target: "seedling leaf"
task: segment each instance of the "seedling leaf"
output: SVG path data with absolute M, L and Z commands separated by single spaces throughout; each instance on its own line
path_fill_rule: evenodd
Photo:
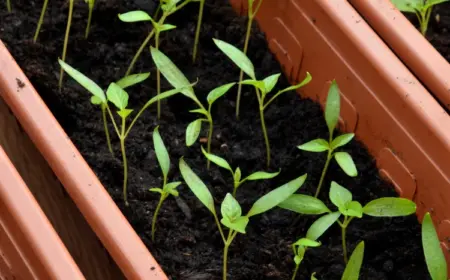
M 150 188 L 149 191 L 158 193 L 162 194 L 163 192 L 164 191 L 160 188 Z
M 142 73 L 129 75 L 124 77 L 115 83 L 123 89 L 127 89 L 126 88 L 134 85 L 140 83 L 145 80 L 150 76 L 150 73 L 149 72 L 145 73 Z
M 347 208 L 344 214 L 348 216 L 362 218 L 363 214 L 363 208 L 361 204 L 357 201 L 351 201 L 347 204 L 346 208 Z
M 280 171 L 272 173 L 262 171 L 258 171 L 250 175 L 243 180 L 251 180 L 249 181 L 258 180 L 271 179 L 277 176 L 281 171 L 280 169 Z
M 310 247 L 317 247 L 321 245 L 321 243 L 314 240 L 313 240 L 306 238 L 300 238 L 300 239 L 296 241 L 293 245 L 299 246 Z
M 401 11 L 406 12 L 410 12 L 415 13 L 417 9 L 418 10 L 421 10 L 423 5 L 423 0 L 391 0 L 392 3 Z
M 237 83 L 232 82 L 234 83 L 229 83 L 218 87 L 214 89 L 211 91 L 210 92 L 207 97 L 207 100 L 209 104 L 213 104 L 216 100 L 222 96 L 230 90 L 232 86 L 233 86 Z
M 361 241 L 356 247 L 353 252 L 345 269 L 342 278 L 342 280 L 357 280 L 359 279 L 359 275 L 363 260 L 364 254 L 364 241 Z
M 334 154 L 334 156 L 337 162 L 342 169 L 348 176 L 352 177 L 356 177 L 358 174 L 356 167 L 351 156 L 346 152 L 338 152 Z
M 199 136 L 201 128 L 201 124 L 202 120 L 201 119 L 197 119 L 189 124 L 186 130 L 186 146 L 192 146 L 197 140 Z
M 169 172 L 170 166 L 170 160 L 168 152 L 166 148 L 159 132 L 159 127 L 154 128 L 153 137 L 153 142 L 156 155 L 157 159 L 162 171 L 164 178 L 167 178 Z
M 118 15 L 119 19 L 124 22 L 133 22 L 148 21 L 152 21 L 153 23 L 153 20 L 150 15 L 143 11 L 131 11 L 126 13 Z
M 264 95 L 265 93 L 265 86 L 263 81 L 261 81 L 250 79 L 245 80 L 241 81 L 241 84 L 246 85 L 251 85 L 258 88 Z
M 425 258 L 428 270 L 433 280 L 448 280 L 447 269 L 447 264 L 443 253 L 441 247 L 439 239 L 435 228 L 433 222 L 429 213 L 426 213 L 423 219 L 422 226 L 422 244 Z
M 332 180 L 329 195 L 329 196 L 332 203 L 339 208 L 346 208 L 347 203 L 348 203 L 353 200 L 352 199 L 352 195 L 350 191 L 333 181 Z
M 391 217 L 404 216 L 412 214 L 416 212 L 416 205 L 413 201 L 403 198 L 387 197 L 376 199 L 366 204 L 363 209 L 364 214 L 371 216 L 380 217 Z
M 288 87 L 278 92 L 277 95 L 279 95 L 286 92 L 296 90 L 299 88 L 304 86 L 309 83 L 312 79 L 312 77 L 310 73 L 308 72 L 306 72 L 306 76 L 304 80 L 301 82 L 299 84 Z
M 120 117 L 124 119 L 125 119 L 134 111 L 131 109 L 123 109 L 117 112 Z
M 120 110 L 126 109 L 126 108 L 128 104 L 128 99 L 129 97 L 126 91 L 121 88 L 121 87 L 114 83 L 111 83 L 108 88 L 106 94 L 109 101 L 111 102 Z
M 273 89 L 277 83 L 281 74 L 279 72 L 278 74 L 274 74 L 265 78 L 263 81 L 264 87 L 265 88 L 264 92 L 266 93 L 270 93 Z
M 284 201 L 278 205 L 278 207 L 295 212 L 301 214 L 319 215 L 320 214 L 331 212 L 327 206 L 319 199 L 311 196 L 300 194 L 293 194 Z
M 317 139 L 310 141 L 299 146 L 297 148 L 301 150 L 312 152 L 323 152 L 328 150 L 329 149 L 329 145 L 327 141 L 323 139 Z
M 332 141 L 331 145 L 331 149 L 333 149 L 333 150 L 337 148 L 345 145 L 351 141 L 354 137 L 354 133 L 347 133 L 349 134 L 344 134 L 337 137 Z
M 330 86 L 328 93 L 325 110 L 325 117 L 329 132 L 331 136 L 338 122 L 340 114 L 340 101 L 339 88 L 335 80 L 333 80 Z
M 182 183 L 177 181 L 178 182 L 172 182 L 165 185 L 164 190 L 165 191 L 170 194 L 177 197 L 179 194 L 177 190 L 175 189 Z
M 232 169 L 229 164 L 226 160 L 218 156 L 208 153 L 202 146 L 201 148 L 202 152 L 207 159 L 219 166 L 232 172 Z
M 316 272 L 313 272 L 311 276 L 311 279 L 309 280 L 318 280 L 315 276 Z
M 190 110 L 189 112 L 193 113 L 197 113 L 202 114 L 206 116 L 208 116 L 208 112 L 204 109 L 203 108 L 199 108 L 199 109 Z
M 234 173 L 234 181 L 236 182 L 240 182 L 242 174 L 241 175 L 241 171 L 239 167 L 237 167 Z
M 246 216 L 242 216 L 233 221 L 227 220 L 229 219 L 223 218 L 221 219 L 221 223 L 227 227 L 240 233 L 245 234 L 246 232 L 245 230 L 248 223 L 249 222 L 249 218 Z
M 158 27 L 160 32 L 168 31 L 169 30 L 176 29 L 177 27 L 177 26 L 169 24 L 165 24 L 161 25 Z
M 316 220 L 310 227 L 307 232 L 306 235 L 307 238 L 312 240 L 316 240 L 320 238 L 337 220 L 340 217 L 341 213 L 339 212 L 334 212 L 325 215 Z
M 227 193 L 227 194 L 221 205 L 221 211 L 222 217 L 228 219 L 229 221 L 233 221 L 242 216 L 242 212 L 241 207 L 235 198 L 229 193 Z
M 248 57 L 240 50 L 232 45 L 228 43 L 218 39 L 213 39 L 213 40 L 217 47 L 231 59 L 241 70 L 253 79 L 256 80 L 256 77 L 254 71 L 254 67 L 252 63 Z
M 99 105 L 102 104 L 102 100 L 98 97 L 96 96 L 91 96 L 91 100 L 90 98 L 91 103 L 95 105 Z

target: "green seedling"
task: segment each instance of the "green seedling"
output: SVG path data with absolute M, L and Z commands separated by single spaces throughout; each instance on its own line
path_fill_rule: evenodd
M 321 175 L 318 186 L 316 190 L 315 197 L 318 197 L 329 165 L 332 159 L 334 158 L 338 164 L 347 175 L 353 177 L 357 176 L 358 174 L 356 167 L 350 154 L 346 152 L 336 152 L 336 149 L 345 145 L 353 139 L 354 135 L 353 133 L 344 134 L 333 138 L 333 133 L 338 123 L 340 112 L 340 98 L 339 89 L 336 81 L 333 81 L 329 89 L 325 109 L 325 119 L 328 127 L 329 133 L 328 141 L 324 139 L 316 139 L 301 145 L 298 148 L 305 151 L 314 152 L 327 152 L 327 158 L 323 169 Z
M 213 215 L 221 237 L 224 243 L 223 260 L 223 280 L 227 280 L 227 269 L 228 249 L 234 239 L 238 233 L 246 234 L 246 228 L 250 218 L 268 211 L 275 207 L 294 193 L 300 188 L 306 179 L 306 174 L 279 187 L 273 190 L 257 200 L 253 205 L 247 214 L 243 217 L 241 207 L 236 199 L 228 192 L 221 205 L 221 210 L 222 218 L 220 222 L 216 213 L 213 197 L 206 185 L 202 181 L 192 170 L 182 158 L 179 163 L 180 172 L 184 180 L 193 193 L 200 201 Z M 225 236 L 222 225 L 229 229 L 227 236 Z
M 163 175 L 163 188 L 151 188 L 150 191 L 160 193 L 160 199 L 153 216 L 152 223 L 152 241 L 154 241 L 155 236 L 157 216 L 162 205 L 165 200 L 169 195 L 178 196 L 178 192 L 176 189 L 182 182 L 175 182 L 167 183 L 167 179 L 170 167 L 170 160 L 168 152 L 161 137 L 157 126 L 153 133 L 153 141 L 154 147 L 156 154 L 157 159 L 162 171 Z
M 6 0 L 7 11 L 10 13 L 12 12 L 11 4 L 10 0 Z
M 365 245 L 363 240 L 356 246 L 356 247 L 353 252 L 348 263 L 347 264 L 342 277 L 341 280 L 358 280 L 359 278 L 360 270 L 363 262 Z M 318 280 L 315 276 L 315 271 L 311 276 L 311 280 Z
M 160 20 L 157 22 L 149 15 L 143 11 L 133 11 L 122 14 L 119 14 L 119 19 L 124 22 L 131 22 L 150 21 L 153 26 L 153 31 L 155 35 L 155 48 L 159 51 L 160 39 L 159 41 L 161 32 L 168 31 L 176 28 L 176 26 L 169 24 L 165 24 L 164 22 L 168 15 L 168 10 L 163 8 L 163 14 Z M 161 88 L 160 72 L 157 67 L 157 94 L 160 94 L 160 86 Z M 157 104 L 157 115 L 159 120 L 161 114 L 160 101 Z M 128 72 L 127 70 L 127 76 L 131 70 L 130 67 Z
M 196 30 L 194 44 L 192 57 L 194 63 L 195 62 L 198 48 L 200 32 L 202 23 L 203 14 L 205 2 L 205 0 L 197 0 L 195 1 L 199 2 L 199 10 L 197 24 Z
M 120 145 L 123 163 L 123 195 L 125 204 L 128 206 L 127 193 L 128 167 L 125 145 L 125 142 L 133 126 L 145 110 L 150 106 L 159 100 L 164 99 L 181 92 L 185 90 L 192 90 L 192 86 L 197 83 L 189 84 L 188 83 L 187 88 L 181 87 L 166 91 L 150 99 L 135 116 L 127 127 L 127 121 L 133 110 L 128 108 L 128 102 L 129 94 L 122 88 L 143 80 L 148 77 L 148 73 L 143 76 L 138 76 L 132 75 L 125 78 L 117 83 L 111 83 L 108 88 L 105 95 L 104 91 L 94 82 L 84 75 L 61 60 L 59 60 L 61 67 L 74 79 L 82 86 L 93 94 L 91 101 L 93 103 L 105 107 L 109 115 L 115 131 L 120 141 Z M 116 122 L 108 103 L 109 102 L 113 103 L 117 109 L 117 113 L 120 117 L 120 127 Z M 166 56 L 159 51 L 155 51 L 152 55 L 156 60 L 160 56 Z
M 329 193 L 329 197 L 331 201 L 339 210 L 334 213 L 321 201 L 317 198 L 305 195 L 296 194 L 290 197 L 280 204 L 279 207 L 302 214 L 311 214 L 315 215 L 319 214 L 328 213 L 345 217 L 341 220 L 335 220 L 341 228 L 342 238 L 342 242 L 344 261 L 348 263 L 346 240 L 346 230 L 350 223 L 355 218 L 362 218 L 364 214 L 369 216 L 378 217 L 391 217 L 406 216 L 415 213 L 416 209 L 415 203 L 405 198 L 387 197 L 372 200 L 363 207 L 360 202 L 352 200 L 352 195 L 350 191 L 333 181 Z M 329 218 L 328 222 L 334 223 L 333 219 Z
M 234 171 L 226 160 L 220 157 L 205 151 L 203 147 L 201 147 L 203 153 L 207 159 L 207 160 L 212 162 L 222 168 L 229 170 L 233 178 L 233 197 L 236 197 L 237 190 L 244 182 L 249 181 L 262 180 L 271 179 L 277 176 L 281 171 L 281 170 L 277 172 L 273 173 L 263 172 L 265 171 L 259 171 L 255 172 L 243 179 L 240 177 L 242 176 L 241 171 L 239 167 Z
M 286 92 L 295 90 L 309 83 L 313 77 L 307 72 L 304 80 L 298 84 L 289 87 L 279 91 L 266 102 L 265 99 L 275 86 L 281 74 L 274 74 L 262 80 L 257 80 L 255 74 L 253 64 L 244 53 L 232 45 L 223 41 L 217 39 L 213 39 L 218 48 L 224 53 L 245 73 L 251 78 L 240 83 L 254 86 L 259 104 L 259 109 L 262 129 L 265 141 L 267 161 L 266 162 L 268 168 L 270 165 L 270 145 L 264 118 L 264 111 L 277 97 Z
M 433 6 L 450 0 L 391 0 L 394 5 L 402 12 L 407 12 L 416 14 L 420 25 L 420 29 L 421 33 L 425 36 L 428 28 L 429 21 L 431 14 Z
M 245 54 L 247 54 L 249 41 L 250 38 L 253 21 L 263 1 L 264 0 L 256 0 L 258 2 L 255 8 L 254 5 L 255 0 L 247 0 L 248 1 L 248 5 L 247 16 L 248 18 L 245 38 L 243 52 Z M 244 71 L 241 70 L 240 72 L 238 90 L 236 101 L 236 118 L 239 119 L 240 104 L 242 87 L 241 81 L 242 83 Z
M 128 22 L 147 21 L 151 21 L 154 27 L 148 35 L 136 53 L 131 62 L 126 73 L 126 76 L 130 74 L 133 69 L 135 64 L 153 36 L 156 35 L 157 31 L 160 32 L 172 29 L 177 27 L 170 25 L 165 25 L 164 22 L 169 16 L 182 9 L 184 6 L 193 1 L 194 0 L 184 0 L 180 5 L 181 0 L 161 0 L 160 5 L 163 14 L 160 19 L 156 22 L 146 13 L 141 11 L 137 11 L 131 12 L 124 14 L 118 16 L 123 21 Z M 159 29 L 157 30 L 155 27 L 156 25 Z M 133 21 L 126 21 L 131 20 Z
M 428 212 L 423 216 L 422 227 L 422 244 L 425 258 L 428 270 L 431 276 L 432 280 L 448 280 L 447 265 L 445 257 L 441 248 L 440 242 L 435 228 L 433 222 L 429 213 Z
M 87 39 L 89 35 L 90 29 L 92 18 L 93 11 L 95 4 L 95 0 L 86 0 L 84 1 L 88 4 L 89 10 L 89 12 L 87 24 L 85 32 L 85 38 Z

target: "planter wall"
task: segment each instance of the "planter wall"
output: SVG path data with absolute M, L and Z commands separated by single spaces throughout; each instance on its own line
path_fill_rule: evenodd
M 301 90 L 301 94 L 323 102 L 327 91 L 329 81 L 336 78 L 342 91 L 341 129 L 348 131 L 353 131 L 367 146 L 376 159 L 382 175 L 391 181 L 401 196 L 413 199 L 418 203 L 418 213 L 421 218 L 425 211 L 431 211 L 438 227 L 443 246 L 447 246 L 445 237 L 450 236 L 450 215 L 446 205 L 450 205 L 449 180 L 450 169 L 445 165 L 450 155 L 450 118 L 446 112 L 347 1 L 318 0 L 314 1 L 286 0 L 282 1 L 264 1 L 257 17 L 258 22 L 267 36 L 270 47 L 282 65 L 285 73 L 291 81 L 297 81 L 308 71 L 313 74 L 313 82 Z M 106 249 L 128 279 L 167 279 L 151 255 L 110 198 L 104 188 L 83 159 L 4 47 L 0 45 L 0 61 L 3 69 L 9 69 L 0 73 L 0 90 L 2 97 L 14 113 L 24 129 L 46 160 Z M 243 0 L 230 0 L 236 10 L 243 12 L 245 8 Z M 84 228 L 71 228 L 79 233 L 90 230 Z M 21 87 L 16 78 L 23 82 L 25 86 Z
M 55 279 L 78 280 L 85 279 L 50 223 L 2 148 L 0 147 L 0 279 Z

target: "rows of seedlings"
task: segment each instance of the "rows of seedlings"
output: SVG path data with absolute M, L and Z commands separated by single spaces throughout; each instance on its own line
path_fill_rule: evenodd
M 7 0 L 13 9 L 0 11 L 1 37 L 35 87 L 109 192 L 131 224 L 171 279 L 348 279 L 427 279 L 429 274 L 440 280 L 447 271 L 431 219 L 426 214 L 422 234 L 414 214 L 416 209 L 414 202 L 397 197 L 393 188 L 379 177 L 375 161 L 352 133 L 341 133 L 337 128 L 340 111 L 339 81 L 331 81 L 324 112 L 313 100 L 303 98 L 295 92 L 314 82 L 314 73 L 306 72 L 303 80 L 291 86 L 281 72 L 279 65 L 269 50 L 264 36 L 253 21 L 262 1 L 251 3 L 247 17 L 236 16 L 227 0 L 154 0 L 62 1 Z M 428 257 L 429 270 L 425 264 L 423 244 Z

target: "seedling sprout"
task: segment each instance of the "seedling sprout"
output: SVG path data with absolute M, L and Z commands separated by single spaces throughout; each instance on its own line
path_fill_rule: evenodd
M 184 180 L 193 193 L 208 210 L 212 213 L 224 244 L 223 259 L 223 280 L 227 280 L 227 267 L 228 249 L 234 239 L 238 233 L 245 234 L 247 225 L 251 217 L 266 212 L 275 207 L 294 193 L 300 188 L 306 179 L 306 174 L 279 187 L 273 190 L 257 200 L 246 215 L 242 217 L 242 210 L 237 200 L 228 192 L 221 205 L 221 210 L 222 218 L 220 222 L 216 213 L 213 196 L 203 182 L 192 170 L 181 157 L 179 164 L 180 171 Z M 224 231 L 222 225 L 229 229 L 227 237 L 225 237 Z
M 332 159 L 334 158 L 338 164 L 347 175 L 353 177 L 357 176 L 358 173 L 356 167 L 350 154 L 346 152 L 335 152 L 336 149 L 345 145 L 353 139 L 354 135 L 353 133 L 344 134 L 337 137 L 333 138 L 333 133 L 338 123 L 340 112 L 340 98 L 339 89 L 336 81 L 333 81 L 330 86 L 328 93 L 325 109 L 325 118 L 329 132 L 329 137 L 328 141 L 323 139 L 316 139 L 301 145 L 298 148 L 305 151 L 314 152 L 327 152 L 327 158 L 323 169 L 321 175 L 318 186 L 316 190 L 315 197 L 318 197 L 329 165 Z
M 274 74 L 262 80 L 257 80 L 255 74 L 253 64 L 244 53 L 232 45 L 223 41 L 217 39 L 213 39 L 218 48 L 223 52 L 244 72 L 252 79 L 245 80 L 240 83 L 244 84 L 251 85 L 255 88 L 258 101 L 262 129 L 265 140 L 267 161 L 266 162 L 268 168 L 270 165 L 270 145 L 264 118 L 264 111 L 277 97 L 286 92 L 295 90 L 309 83 L 312 78 L 308 71 L 304 80 L 298 84 L 284 89 L 277 92 L 269 101 L 265 102 L 265 99 L 275 86 L 281 74 Z
M 430 215 L 427 211 L 423 218 L 422 225 L 422 244 L 425 258 L 428 270 L 432 280 L 448 280 L 447 269 L 447 263 L 441 247 L 439 239 L 437 233 Z

